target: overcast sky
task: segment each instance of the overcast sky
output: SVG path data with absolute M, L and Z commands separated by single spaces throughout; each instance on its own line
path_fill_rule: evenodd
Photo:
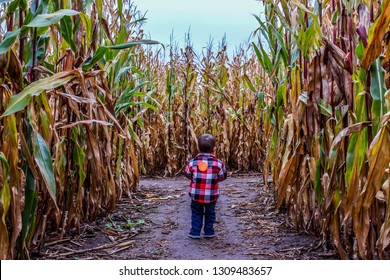
M 252 0 L 133 0 L 140 11 L 147 12 L 147 21 L 143 28 L 146 34 L 150 34 L 151 39 L 157 40 L 168 46 L 170 37 L 173 29 L 174 35 L 174 39 L 182 46 L 184 42 L 185 34 L 190 29 L 191 39 L 197 52 L 206 46 L 211 36 L 216 46 L 225 33 L 228 44 L 228 48 L 232 51 L 241 43 L 247 40 L 252 32 L 258 27 L 257 21 L 252 14 L 259 15 L 261 11 L 259 2 Z

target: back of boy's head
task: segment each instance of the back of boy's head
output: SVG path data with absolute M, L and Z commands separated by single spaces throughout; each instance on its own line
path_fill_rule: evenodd
M 214 149 L 215 145 L 215 140 L 213 136 L 209 134 L 203 134 L 199 136 L 198 141 L 198 147 L 201 153 L 212 153 Z

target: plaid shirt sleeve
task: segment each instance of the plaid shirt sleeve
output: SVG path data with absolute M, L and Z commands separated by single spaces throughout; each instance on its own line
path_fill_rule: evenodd
M 222 168 L 221 169 L 219 173 L 218 174 L 218 180 L 219 182 L 224 181 L 227 177 L 227 171 L 225 166 L 223 162 L 221 161 Z
M 192 180 L 193 176 L 193 170 L 192 165 L 193 161 L 191 160 L 188 164 L 185 169 L 185 172 L 184 173 L 187 178 L 191 180 Z

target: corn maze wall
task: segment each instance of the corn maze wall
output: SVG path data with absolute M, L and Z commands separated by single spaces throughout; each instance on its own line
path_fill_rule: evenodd
M 259 20 L 260 27 L 258 31 L 263 41 L 254 47 L 263 68 L 267 73 L 274 87 L 265 109 L 268 115 L 264 120 L 273 120 L 272 128 L 265 132 L 268 141 L 265 168 L 265 175 L 271 170 L 272 178 L 278 190 L 277 208 L 283 204 L 287 207 L 292 222 L 297 229 L 313 232 L 323 237 L 323 244 L 330 244 L 336 248 L 341 258 L 389 258 L 389 228 L 390 217 L 389 200 L 390 123 L 388 85 L 390 1 L 297 1 L 262 1 L 265 7 L 266 21 Z M 264 54 L 271 52 L 270 59 Z
M 248 56 L 243 49 L 235 55 L 233 61 L 229 61 L 224 42 L 219 47 L 219 51 L 214 53 L 210 49 L 206 51 L 198 58 L 194 52 L 189 41 L 187 47 L 179 50 L 172 47 L 169 51 L 171 59 L 168 63 L 162 64 L 160 60 L 147 59 L 155 63 L 146 66 L 142 79 L 138 75 L 124 78 L 134 84 L 129 86 L 132 90 L 145 84 L 146 94 L 155 100 L 151 102 L 155 108 L 144 113 L 141 119 L 138 114 L 132 118 L 138 121 L 137 141 L 142 154 L 141 167 L 148 175 L 163 171 L 165 175 L 175 175 L 182 171 L 191 156 L 197 153 L 196 139 L 199 134 L 208 132 L 214 135 L 218 143 L 217 148 L 217 154 L 224 159 L 231 169 L 244 171 L 260 169 L 261 160 L 264 156 L 261 134 L 261 116 L 262 112 L 261 101 L 257 92 L 252 92 L 245 82 L 245 78 L 256 79 L 255 74 L 259 72 L 259 63 L 254 55 Z
M 267 186 L 278 190 L 277 206 L 286 207 L 293 227 L 321 236 L 323 246 L 335 247 L 342 259 L 389 259 L 390 227 L 389 163 L 390 159 L 390 104 L 387 90 L 389 66 L 389 45 L 390 1 L 259 1 L 264 7 L 264 15 L 254 17 L 260 27 L 254 31 L 253 43 L 238 50 L 230 57 L 224 41 L 199 53 L 194 52 L 189 38 L 183 47 L 171 44 L 162 48 L 157 42 L 145 39 L 142 30 L 144 17 L 130 1 L 97 0 L 93 1 L 39 1 L 13 0 L 0 3 L 0 132 L 1 136 L 0 151 L 0 250 L 1 258 L 29 258 L 31 250 L 41 244 L 48 235 L 62 238 L 68 229 L 78 229 L 82 222 L 93 219 L 100 213 L 113 210 L 119 199 L 135 190 L 141 174 L 173 176 L 180 174 L 188 159 L 197 153 L 196 136 L 206 132 L 214 134 L 218 144 L 217 153 L 231 170 L 244 171 L 255 170 L 263 172 Z

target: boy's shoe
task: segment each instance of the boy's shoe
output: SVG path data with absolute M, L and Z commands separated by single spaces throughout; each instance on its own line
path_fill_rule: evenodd
M 199 236 L 188 234 L 188 238 L 189 237 L 193 239 L 198 239 L 202 238 Z
M 212 235 L 203 235 L 204 238 L 213 238 L 217 235 L 214 234 L 210 234 Z

